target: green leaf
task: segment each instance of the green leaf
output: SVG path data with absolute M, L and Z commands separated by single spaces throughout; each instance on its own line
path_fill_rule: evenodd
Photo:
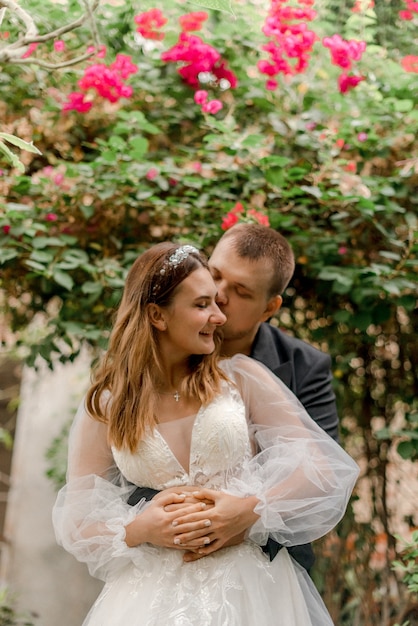
M 3 264 L 10 260 L 19 256 L 19 254 L 16 249 L 14 249 L 0 248 L 0 264 Z
M 147 139 L 139 135 L 130 138 L 129 143 L 132 149 L 130 151 L 130 155 L 136 159 L 142 158 L 148 151 L 149 143 Z
M 291 162 L 291 159 L 281 156 L 276 156 L 275 155 L 271 156 L 265 157 L 260 160 L 260 164 L 261 166 L 265 166 L 272 167 L 272 166 L 283 167 L 287 165 Z
M 256 147 L 261 145 L 265 139 L 266 138 L 262 135 L 256 134 L 251 134 L 253 135 L 248 135 L 242 142 L 242 146 L 247 148 Z
M 400 456 L 405 460 L 410 459 L 413 457 L 416 452 L 416 449 L 412 441 L 405 441 L 400 443 L 397 447 L 397 451 Z
M 0 132 L 0 140 L 2 139 L 24 150 L 41 155 L 42 154 L 37 147 L 33 145 L 33 142 L 27 142 L 15 136 L 8 133 Z
M 61 270 L 62 269 L 55 268 L 53 271 L 53 278 L 57 284 L 58 284 L 65 288 L 69 291 L 74 287 L 74 281 L 71 276 L 67 273 Z
M 41 249 L 50 246 L 55 246 L 62 247 L 66 244 L 62 240 L 57 237 L 44 237 L 41 236 L 33 238 L 32 243 L 33 247 L 37 249 Z
M 96 295 L 102 292 L 103 291 L 103 287 L 100 283 L 92 281 L 87 281 L 82 285 L 81 289 L 82 293 L 87 294 L 92 294 Z
M 13 167 L 17 168 L 22 174 L 25 170 L 25 168 L 23 164 L 15 154 L 1 141 L 0 142 L 0 151 L 4 153 L 5 155 L 7 160 L 11 163 Z
M 192 4 L 211 9 L 226 12 L 234 15 L 231 4 L 230 0 L 187 0 Z

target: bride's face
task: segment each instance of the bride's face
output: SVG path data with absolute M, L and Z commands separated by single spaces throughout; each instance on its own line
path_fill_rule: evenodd
M 202 267 L 190 274 L 176 289 L 172 303 L 161 311 L 165 324 L 165 329 L 160 335 L 161 345 L 164 349 L 179 357 L 189 356 L 193 354 L 211 354 L 215 348 L 214 335 L 216 327 L 224 324 L 226 320 L 225 316 L 220 310 L 215 301 L 217 289 L 209 271 Z

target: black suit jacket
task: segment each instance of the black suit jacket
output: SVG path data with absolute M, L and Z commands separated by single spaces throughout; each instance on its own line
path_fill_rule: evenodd
M 338 441 L 338 418 L 335 395 L 332 386 L 331 360 L 330 356 L 320 351 L 303 341 L 287 334 L 268 323 L 262 323 L 259 329 L 252 347 L 251 357 L 267 366 L 298 398 L 312 418 L 333 438 Z M 314 563 L 314 556 L 310 543 L 302 546 L 294 546 L 288 549 L 290 554 L 308 571 Z M 157 492 L 150 489 L 137 488 L 127 502 L 134 506 L 141 498 L 151 499 Z M 282 546 L 270 539 L 263 549 L 269 554 L 271 561 L 276 555 Z

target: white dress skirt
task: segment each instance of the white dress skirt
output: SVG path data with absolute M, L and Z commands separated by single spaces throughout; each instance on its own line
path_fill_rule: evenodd
M 104 580 L 106 584 L 82 626 L 332 626 L 332 621 L 308 574 L 289 556 L 286 546 L 308 543 L 327 533 L 343 517 L 359 468 L 348 454 L 316 425 L 290 391 L 261 365 L 240 355 L 223 362 L 223 368 L 234 383 L 225 383 L 221 394 L 209 405 L 201 408 L 196 415 L 171 422 L 169 428 L 158 428 L 141 441 L 135 453 L 109 448 L 106 439 L 106 427 L 91 418 L 81 406 L 71 432 L 67 484 L 58 495 L 53 514 L 53 521 L 58 542 L 79 560 L 86 563 L 91 574 Z M 237 496 L 256 494 L 260 501 L 255 510 L 261 516 L 250 529 L 246 541 L 237 546 L 225 548 L 193 562 L 184 563 L 182 551 L 145 544 L 130 549 L 125 542 L 125 527 L 149 504 L 143 501 L 132 507 L 126 503 L 132 487 L 120 486 L 120 475 L 131 483 L 156 489 L 186 485 L 222 490 Z M 271 562 L 261 548 L 269 536 L 285 546 Z M 187 455 L 188 467 L 179 461 Z

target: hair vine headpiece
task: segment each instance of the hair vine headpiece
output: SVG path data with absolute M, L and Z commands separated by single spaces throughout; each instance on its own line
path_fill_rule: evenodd
M 195 247 L 187 244 L 179 247 L 165 260 L 162 267 L 159 272 L 160 280 L 157 280 L 152 290 L 153 297 L 157 295 L 161 287 L 161 279 L 165 276 L 168 271 L 175 269 L 185 260 L 186 260 L 191 253 L 199 254 L 199 250 Z
M 175 268 L 183 261 L 192 253 L 199 253 L 198 249 L 191 245 L 183 245 L 178 248 L 165 262 L 163 266 L 160 271 L 161 276 L 165 274 L 167 269 Z

